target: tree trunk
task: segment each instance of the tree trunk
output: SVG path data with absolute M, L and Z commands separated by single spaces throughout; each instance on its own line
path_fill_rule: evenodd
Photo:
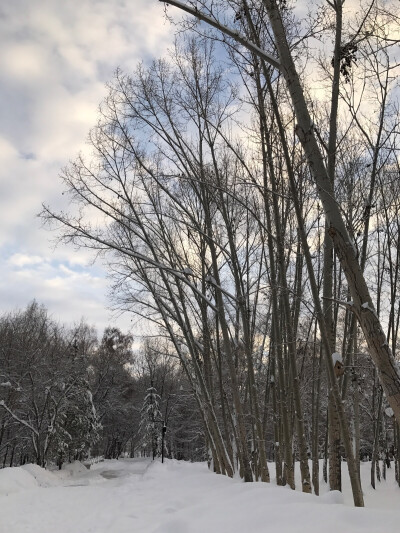
M 400 420 L 400 376 L 396 368 L 395 363 L 380 322 L 375 312 L 366 282 L 356 257 L 356 251 L 347 230 L 338 205 L 335 199 L 321 152 L 314 133 L 314 127 L 310 117 L 299 78 L 293 61 L 280 14 L 278 5 L 275 0 L 263 0 L 266 8 L 275 38 L 275 42 L 280 56 L 281 70 L 285 78 L 298 122 L 296 132 L 306 154 L 326 216 L 329 226 L 329 234 L 333 241 L 337 256 L 340 262 L 348 283 L 352 299 L 351 308 L 356 314 L 368 345 L 371 356 L 377 368 L 380 382 L 397 420 Z

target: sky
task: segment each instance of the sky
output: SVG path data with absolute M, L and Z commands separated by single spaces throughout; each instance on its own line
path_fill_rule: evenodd
M 81 317 L 100 331 L 109 324 L 118 326 L 125 332 L 132 323 L 130 316 L 116 317 L 108 309 L 106 273 L 101 264 L 92 262 L 88 252 L 62 246 L 54 247 L 55 234 L 43 228 L 38 216 L 43 202 L 55 208 L 62 207 L 62 183 L 59 177 L 61 169 L 84 148 L 88 132 L 96 123 L 98 106 L 107 93 L 106 85 L 118 66 L 129 73 L 141 60 L 148 62 L 164 53 L 173 39 L 173 29 L 165 19 L 162 5 L 156 0 L 3 0 L 0 4 L 0 313 L 22 309 L 34 299 L 45 305 L 55 320 L 71 325 L 80 321 Z
M 100 331 L 109 324 L 119 326 L 124 332 L 134 323 L 130 316 L 116 317 L 108 308 L 106 271 L 98 261 L 94 265 L 88 252 L 62 246 L 54 247 L 55 234 L 43 228 L 37 215 L 43 202 L 55 209 L 65 207 L 62 194 L 63 186 L 59 176 L 62 168 L 87 146 L 85 142 L 90 129 L 96 123 L 99 104 L 107 93 L 106 82 L 111 80 L 117 66 L 130 73 L 141 60 L 148 62 L 165 54 L 174 37 L 174 28 L 164 17 L 163 5 L 156 0 L 1 0 L 0 6 L 0 313 L 21 309 L 34 299 L 46 306 L 55 320 L 71 325 L 80 321 L 81 317 Z M 169 15 L 180 16 L 175 8 L 169 8 Z

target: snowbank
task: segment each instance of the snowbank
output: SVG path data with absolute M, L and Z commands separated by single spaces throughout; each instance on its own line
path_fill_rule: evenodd
M 49 487 L 58 486 L 60 483 L 60 481 L 54 473 L 39 466 L 35 464 L 26 464 L 20 468 L 28 472 L 32 476 L 33 476 L 36 481 L 38 486 L 43 487 Z
M 82 476 L 87 472 L 87 468 L 78 461 L 72 463 L 63 465 L 62 471 L 49 471 L 35 464 L 27 464 L 20 467 L 16 467 L 0 469 L 0 496 L 40 487 L 46 488 L 59 486 L 72 477 Z
M 153 510 L 156 516 L 164 517 L 155 529 L 154 533 L 201 533 L 205 531 L 223 533 L 260 533 L 280 531 L 284 533 L 321 533 L 336 533 L 340 531 L 347 533 L 398 533 L 399 529 L 400 511 L 394 501 L 400 497 L 400 490 L 389 482 L 388 488 L 393 492 L 393 506 L 390 510 L 366 508 L 358 509 L 350 505 L 343 505 L 344 497 L 340 492 L 330 492 L 318 497 L 271 484 L 247 483 L 211 474 L 204 465 L 194 465 L 176 462 L 167 462 L 164 468 L 161 464 L 151 465 L 144 477 L 145 489 L 153 494 L 154 501 Z
M 168 461 L 166 465 L 157 464 L 151 465 L 144 477 L 144 482 L 154 499 L 153 511 L 156 516 L 165 516 L 153 533 L 200 533 L 205 531 L 219 533 L 260 533 L 280 531 L 284 533 L 336 533 L 340 531 L 347 533 L 399 533 L 400 511 L 397 502 L 400 496 L 400 490 L 390 481 L 381 484 L 380 488 L 392 502 L 391 509 L 378 509 L 369 507 L 362 509 L 353 507 L 347 490 L 345 495 L 336 491 L 325 493 L 321 498 L 271 484 L 257 483 L 246 483 L 210 473 L 204 465 L 199 465 Z M 375 495 L 368 491 L 367 506 Z
M 33 465 L 28 465 L 28 469 L 17 468 L 0 471 L 0 478 L 20 487 L 35 489 L 23 492 L 14 491 L 0 497 L 1 520 L 0 533 L 83 533 L 185 533 L 300 533 L 399 533 L 400 509 L 397 503 L 400 497 L 400 489 L 395 485 L 393 467 L 388 472 L 388 481 L 378 484 L 378 491 L 373 491 L 364 483 L 367 508 L 353 508 L 347 479 L 344 474 L 345 493 L 331 492 L 318 497 L 271 484 L 247 483 L 211 473 L 204 464 L 194 464 L 168 460 L 164 464 L 142 460 L 105 461 L 93 473 L 78 464 L 66 465 L 66 470 L 52 474 L 66 485 L 43 489 L 38 485 L 44 482 L 44 473 Z M 364 481 L 369 471 L 369 464 L 362 464 Z M 321 491 L 327 491 L 326 486 L 322 482 Z M 88 478 L 98 481 L 85 483 Z
M 68 475 L 73 476 L 78 476 L 78 475 L 86 473 L 88 469 L 86 468 L 84 464 L 79 461 L 75 461 L 71 463 L 63 463 L 62 468 L 62 472 Z
M 54 473 L 43 468 L 35 464 L 26 464 L 25 466 L 0 469 L 0 496 L 2 496 L 40 487 L 54 487 L 60 485 L 61 481 Z
M 34 476 L 33 476 L 27 471 L 21 468 L 11 468 L 7 467 L 9 468 L 0 469 L 0 496 L 3 496 L 29 489 L 36 488 L 38 484 Z

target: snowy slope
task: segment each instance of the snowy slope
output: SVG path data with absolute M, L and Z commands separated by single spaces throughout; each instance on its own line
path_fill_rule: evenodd
M 368 508 L 357 509 L 342 503 L 343 497 L 337 493 L 328 493 L 319 498 L 267 484 L 255 483 L 247 484 L 210 473 L 204 464 L 194 464 L 172 461 L 151 463 L 140 459 L 134 460 L 106 461 L 95 466 L 88 472 L 76 468 L 54 473 L 44 472 L 42 477 L 37 467 L 24 469 L 20 468 L 0 470 L 0 533 L 237 533 L 290 533 L 303 532 L 312 533 L 329 532 L 398 533 L 400 529 L 400 491 L 392 479 L 380 485 L 378 491 L 365 490 Z M 13 479 L 18 480 L 7 496 L 4 491 L 5 480 L 13 487 Z M 348 500 L 350 495 L 345 490 L 344 501 Z M 367 476 L 367 465 L 362 465 Z

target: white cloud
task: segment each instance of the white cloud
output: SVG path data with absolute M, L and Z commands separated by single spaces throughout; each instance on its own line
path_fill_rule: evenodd
M 17 267 L 21 267 L 41 264 L 44 260 L 42 257 L 38 256 L 32 256 L 25 254 L 19 253 L 17 253 L 12 255 L 9 259 L 9 263 Z
M 108 303 L 106 299 L 107 281 L 101 268 L 83 269 L 76 270 L 71 262 L 66 264 L 52 261 L 48 258 L 17 253 L 12 255 L 8 260 L 0 261 L 0 270 L 4 273 L 0 280 L 0 313 L 24 307 L 34 298 L 45 305 L 56 320 L 71 326 L 82 317 L 101 330 L 111 323 L 115 323 L 115 317 L 107 308 Z M 118 318 L 118 325 L 126 331 L 130 326 L 130 317 Z
M 42 229 L 40 220 L 36 216 L 43 202 L 58 208 L 65 207 L 65 197 L 61 196 L 62 184 L 58 176 L 60 169 L 82 149 L 86 149 L 85 142 L 89 130 L 96 122 L 98 105 L 107 93 L 106 84 L 118 66 L 129 72 L 141 60 L 161 56 L 174 36 L 170 26 L 164 22 L 162 5 L 156 0 L 72 0 L 65 2 L 54 0 L 15 0 L 1 3 L 0 13 L 0 132 L 0 312 L 22 307 L 34 298 L 43 303 L 62 321 L 73 322 L 85 315 L 91 323 L 104 327 L 110 319 L 106 298 L 107 284 L 102 266 L 89 266 L 92 256 L 89 251 L 60 247 L 53 249 L 50 241 L 55 235 Z M 130 319 L 123 319 L 122 323 L 127 327 Z
M 26 83 L 27 80 L 32 83 L 38 80 L 42 81 L 49 73 L 48 66 L 48 55 L 46 50 L 38 44 L 34 44 L 29 42 L 17 43 L 4 48 L 0 60 L 0 66 L 3 70 L 5 75 L 9 76 L 19 83 Z

